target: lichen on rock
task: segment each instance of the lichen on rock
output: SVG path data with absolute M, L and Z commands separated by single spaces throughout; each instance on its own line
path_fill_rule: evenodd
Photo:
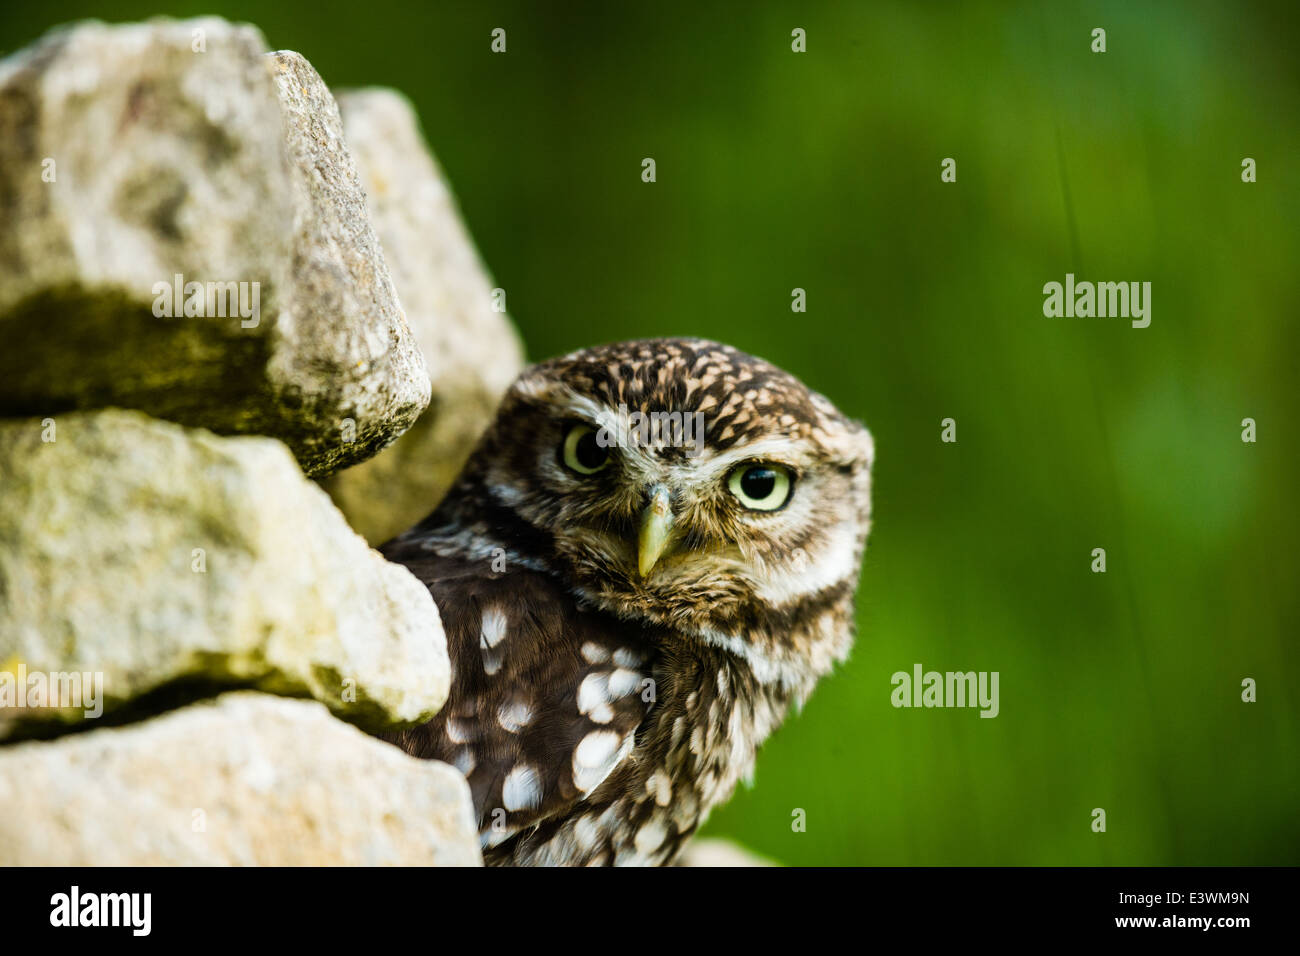
M 428 589 L 403 567 L 385 561 L 348 522 L 377 542 L 424 516 L 450 484 L 523 361 L 521 350 L 408 103 L 393 91 L 364 90 L 343 97 L 343 115 L 313 66 L 293 51 L 269 52 L 257 28 L 207 18 L 118 25 L 75 23 L 0 61 L 0 431 L 0 860 L 3 864 L 481 864 L 467 783 L 455 768 L 411 758 L 355 729 L 381 734 L 429 720 L 446 701 L 451 673 L 438 611 Z
M 0 666 L 20 661 L 28 672 L 102 673 L 105 713 L 168 684 L 186 680 L 201 688 L 248 684 L 281 693 L 314 696 L 341 718 L 380 731 L 430 718 L 447 698 L 449 665 L 437 610 L 426 588 L 405 569 L 386 561 L 351 530 L 323 492 L 302 476 L 282 443 L 267 438 L 225 438 L 151 419 L 139 412 L 108 410 L 41 420 L 0 421 Z M 81 713 L 17 709 L 3 713 L 10 726 L 32 718 L 80 721 Z
M 23 416 L 116 405 L 224 433 L 272 435 L 289 444 L 306 473 L 317 476 L 368 458 L 407 429 L 429 402 L 430 388 L 423 357 L 407 324 L 374 231 L 332 96 L 312 67 L 296 53 L 268 53 L 256 28 L 207 19 L 110 26 L 92 21 L 62 29 L 0 63 L 0 335 L 0 415 Z

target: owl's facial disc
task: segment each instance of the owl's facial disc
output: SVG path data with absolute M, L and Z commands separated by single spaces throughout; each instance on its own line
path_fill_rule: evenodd
M 758 536 L 779 533 L 783 511 L 793 496 L 797 469 L 772 457 L 789 450 L 767 444 L 741 443 L 724 453 L 703 448 L 694 455 L 683 454 L 672 440 L 610 443 L 599 440 L 606 431 L 599 411 L 570 406 L 551 432 L 556 444 L 554 459 L 562 472 L 554 490 L 569 502 L 582 501 L 581 511 L 570 507 L 572 520 L 560 523 L 556 529 L 566 552 L 577 557 L 579 568 L 622 569 L 629 586 L 638 597 L 671 595 L 676 588 L 697 584 L 713 574 L 743 574 L 755 565 L 750 543 Z M 551 467 L 542 453 L 544 467 Z
M 869 522 L 872 445 L 867 432 L 786 372 L 725 346 L 698 340 L 663 340 L 598 347 L 535 366 L 519 378 L 498 411 L 498 422 L 475 455 L 470 480 L 481 483 L 490 508 L 471 517 L 489 529 L 510 527 L 504 516 L 512 511 L 520 520 L 520 556 L 554 571 L 583 601 L 620 616 L 704 631 L 721 631 L 851 591 Z
M 549 431 L 556 449 L 549 461 L 544 450 L 541 463 L 545 472 L 557 464 L 555 491 L 570 507 L 571 520 L 560 523 L 556 529 L 570 554 L 589 549 L 579 561 L 582 566 L 621 567 L 638 595 L 646 588 L 669 588 L 682 575 L 699 575 L 698 559 L 734 548 L 737 542 L 718 518 L 735 511 L 757 516 L 784 506 L 792 486 L 793 470 L 781 464 L 736 458 L 728 462 L 711 462 L 712 454 L 701 447 L 685 454 L 676 438 L 665 433 L 643 443 L 639 439 L 611 441 L 609 436 L 621 434 L 607 424 L 607 410 L 576 402 L 568 405 Z M 581 510 L 572 508 L 580 500 Z

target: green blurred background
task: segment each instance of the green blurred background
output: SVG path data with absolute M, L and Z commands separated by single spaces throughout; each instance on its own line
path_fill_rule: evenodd
M 1295 3 L 808 4 L 312 2 L 50 4 L 0 7 L 0 47 L 13 51 L 57 23 L 94 15 L 112 21 L 212 13 L 259 24 L 272 47 L 302 51 L 331 86 L 392 85 L 411 97 L 533 359 L 619 338 L 687 334 L 717 338 L 777 362 L 868 424 L 877 438 L 876 521 L 861 588 L 858 643 L 852 658 L 762 750 L 755 782 L 714 815 L 706 829 L 790 864 L 1300 864 L 1300 694 L 1297 690 L 1297 359 L 1300 347 L 1300 61 Z M 890 675 L 920 662 L 928 669 L 999 671 L 1002 712 L 892 709 Z M 1090 280 L 1153 282 L 1151 327 L 1134 330 L 1122 319 L 1044 318 L 1042 286 L 1069 273 Z M 507 29 L 508 53 L 490 53 L 490 30 Z M 807 314 L 790 313 L 792 288 L 807 289 Z M 939 442 L 942 418 L 957 420 L 957 444 Z M 1240 181 L 1242 157 L 1258 161 L 1258 183 Z M 942 158 L 957 159 L 957 183 L 940 183 Z M 1107 549 L 1108 573 L 1090 573 L 1094 547 Z M 1258 443 L 1240 441 L 1242 418 L 1258 421 Z M 1242 678 L 1258 681 L 1258 703 L 1240 701 Z M 1091 29 L 1107 29 L 1107 53 L 1091 53 Z M 658 182 L 641 182 L 641 158 L 656 159 Z M 807 53 L 791 53 L 792 28 L 807 30 Z M 1107 810 L 1107 833 L 1091 832 L 1092 808 Z M 806 833 L 791 830 L 794 809 L 806 810 Z

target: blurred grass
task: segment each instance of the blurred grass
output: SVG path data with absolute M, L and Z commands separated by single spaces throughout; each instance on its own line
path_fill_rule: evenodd
M 1294 3 L 616 4 L 453 3 L 414 8 L 387 0 L 346 3 L 176 3 L 174 15 L 214 12 L 259 24 L 273 46 L 302 51 L 332 86 L 391 85 L 410 95 L 534 358 L 618 338 L 691 333 L 720 339 L 778 362 L 870 425 L 878 440 L 877 521 L 862 580 L 859 644 L 852 659 L 763 750 L 756 778 L 707 827 L 790 864 L 1300 864 L 1297 657 L 1296 379 L 1300 241 L 1300 64 Z M 893 710 L 888 676 L 917 662 L 938 670 L 999 670 L 1002 715 L 981 721 L 972 710 Z M 1152 281 L 1152 326 L 1138 331 L 1121 320 L 1043 318 L 1041 286 L 1069 272 L 1081 279 Z M 90 15 L 130 21 L 156 12 L 145 3 L 0 8 L 0 45 L 15 50 L 55 23 Z M 939 443 L 939 420 L 957 419 L 959 443 Z M 790 289 L 807 289 L 808 314 L 789 313 Z M 489 53 L 489 31 L 507 29 L 508 54 Z M 1108 573 L 1089 573 L 1092 547 L 1107 548 Z M 957 158 L 957 184 L 939 182 L 940 159 Z M 1243 417 L 1259 422 L 1258 445 L 1238 440 Z M 1240 183 L 1242 157 L 1257 159 L 1259 183 Z M 1259 702 L 1240 703 L 1240 680 L 1258 680 Z M 1094 26 L 1107 28 L 1108 53 L 1089 52 Z M 790 53 L 792 27 L 807 30 L 808 53 Z M 1091 808 L 1107 809 L 1108 833 L 1091 833 Z M 656 158 L 658 182 L 640 182 L 644 156 Z M 807 832 L 791 832 L 793 809 L 807 810 Z

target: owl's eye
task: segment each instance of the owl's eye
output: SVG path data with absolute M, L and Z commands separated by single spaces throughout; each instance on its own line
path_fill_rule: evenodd
M 728 488 L 747 509 L 762 511 L 775 511 L 784 506 L 790 497 L 793 482 L 790 471 L 782 465 L 763 463 L 748 463 L 740 466 L 732 471 L 728 479 Z
M 564 465 L 574 471 L 584 475 L 594 474 L 602 469 L 608 464 L 610 453 L 608 448 L 599 443 L 597 430 L 589 425 L 581 423 L 572 426 L 567 433 L 561 449 L 561 457 Z

